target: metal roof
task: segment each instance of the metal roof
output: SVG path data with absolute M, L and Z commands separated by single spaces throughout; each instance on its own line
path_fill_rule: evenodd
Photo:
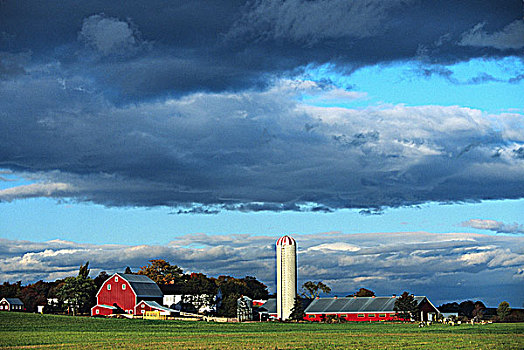
M 116 310 L 118 309 L 117 307 L 103 304 L 97 304 L 99 305 L 95 305 L 95 307 L 99 307 L 104 308 Z
M 277 312 L 277 300 L 273 298 L 274 299 L 268 299 L 266 303 L 265 303 L 259 307 L 259 310 L 263 309 L 267 311 L 270 314 L 276 314 Z
M 142 301 L 138 304 L 143 303 L 149 306 L 149 307 L 164 311 L 169 312 L 175 312 L 175 310 L 171 309 L 170 309 L 159 304 L 155 301 Z
M 1 300 L 5 300 L 11 305 L 24 305 L 22 301 L 18 298 L 4 298 Z
M 117 273 L 118 277 L 119 276 L 128 282 L 135 293 L 137 297 L 158 297 L 162 298 L 163 294 L 157 284 L 148 277 L 144 275 L 127 274 L 123 274 Z
M 343 298 L 321 298 L 313 300 L 309 306 L 305 310 L 305 314 L 320 313 L 356 313 L 363 312 L 361 313 L 376 312 L 394 312 L 395 301 L 399 297 L 345 297 Z M 421 296 L 415 296 L 414 298 L 419 305 L 426 297 Z

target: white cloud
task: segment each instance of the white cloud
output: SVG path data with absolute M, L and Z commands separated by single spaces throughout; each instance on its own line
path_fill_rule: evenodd
M 102 55 L 123 54 L 128 54 L 137 50 L 142 43 L 140 38 L 140 34 L 130 23 L 113 18 L 107 17 L 103 14 L 89 16 L 83 22 L 82 28 L 79 34 L 79 38 Z
M 465 299 L 472 295 L 479 295 L 488 302 L 494 302 L 499 296 L 491 292 L 503 287 L 509 298 L 517 298 L 521 290 L 518 277 L 524 262 L 524 238 L 515 236 L 494 236 L 462 233 L 434 234 L 424 232 L 349 234 L 340 233 L 301 234 L 294 235 L 298 245 L 299 285 L 308 280 L 330 281 L 334 295 L 346 295 L 362 287 L 373 290 L 380 295 L 400 294 L 404 289 L 417 294 L 426 294 L 436 302 L 450 298 Z M 0 280 L 15 281 L 21 279 L 25 283 L 41 279 L 51 279 L 76 274 L 80 265 L 89 260 L 93 271 L 118 272 L 129 266 L 136 270 L 150 259 L 161 258 L 180 266 L 187 272 L 202 272 L 212 276 L 226 274 L 241 277 L 252 274 L 274 290 L 275 278 L 275 237 L 246 235 L 213 235 L 199 234 L 180 236 L 169 244 L 160 246 L 94 245 L 55 240 L 41 243 L 24 241 L 0 240 Z
M 524 225 L 516 223 L 509 224 L 502 222 L 494 220 L 484 219 L 471 219 L 460 224 L 465 227 L 470 227 L 478 229 L 494 231 L 494 232 L 501 233 L 520 234 L 524 233 Z
M 10 202 L 16 199 L 30 198 L 39 197 L 58 197 L 71 195 L 75 190 L 74 186 L 66 183 L 59 183 L 39 183 L 27 185 L 23 185 L 0 190 L 0 201 L 5 201 Z

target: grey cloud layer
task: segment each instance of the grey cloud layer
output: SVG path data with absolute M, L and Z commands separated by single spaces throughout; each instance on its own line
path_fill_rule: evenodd
M 436 303 L 469 298 L 479 298 L 492 305 L 500 303 L 500 287 L 505 291 L 504 297 L 514 304 L 520 305 L 523 301 L 520 293 L 524 275 L 524 242 L 522 237 L 453 233 L 437 235 L 423 232 L 360 234 L 332 233 L 294 236 L 298 242 L 299 284 L 307 280 L 322 280 L 332 286 L 335 295 L 346 295 L 361 287 L 373 289 L 380 295 L 397 294 L 405 290 L 429 296 Z M 213 235 L 197 234 L 178 237 L 165 246 L 148 246 L 96 245 L 68 242 L 59 240 L 39 243 L 4 239 L 0 241 L 0 279 L 13 281 L 21 279 L 27 282 L 42 279 L 52 279 L 76 274 L 79 265 L 89 260 L 95 274 L 100 270 L 111 272 L 121 271 L 128 265 L 135 269 L 146 264 L 148 259 L 163 258 L 182 267 L 187 271 L 200 271 L 210 275 L 227 274 L 237 276 L 254 275 L 274 290 L 275 276 L 275 237 L 243 235 Z
M 213 213 L 221 209 L 242 210 L 299 210 L 328 211 L 338 208 L 370 208 L 409 205 L 431 201 L 459 201 L 524 197 L 522 116 L 518 114 L 487 115 L 467 108 L 428 106 L 424 107 L 386 106 L 358 110 L 314 107 L 298 101 L 304 93 L 320 101 L 343 101 L 363 97 L 363 93 L 340 90 L 326 83 L 299 82 L 287 77 L 299 75 L 306 65 L 329 63 L 345 73 L 365 65 L 417 59 L 417 65 L 433 64 L 426 70 L 430 76 L 440 66 L 439 74 L 448 74 L 444 64 L 477 57 L 521 56 L 521 1 L 476 1 L 357 0 L 276 1 L 150 1 L 145 9 L 143 2 L 71 1 L 54 2 L 24 1 L 0 2 L 0 166 L 38 183 L 0 191 L 0 202 L 42 196 L 122 206 L 145 206 L 166 205 L 176 207 L 174 213 Z
M 332 87 L 305 81 L 280 80 L 269 90 L 215 94 L 195 93 L 182 98 L 117 107 L 93 90 L 90 81 L 77 77 L 57 81 L 44 72 L 38 77 L 27 76 L 21 81 L 2 82 L 3 92 L 0 101 L 4 107 L 0 127 L 4 134 L 0 141 L 0 166 L 14 169 L 20 174 L 42 183 L 0 190 L 0 200 L 8 201 L 36 196 L 67 197 L 110 205 L 124 206 L 131 205 L 146 206 L 165 205 L 189 209 L 197 207 L 196 212 L 214 212 L 218 209 L 249 210 L 328 210 L 340 208 L 374 208 L 409 205 L 432 201 L 458 201 L 524 197 L 524 165 L 519 152 L 524 142 L 524 130 L 512 128 L 522 116 L 515 114 L 490 115 L 469 108 L 432 106 L 410 107 L 399 105 L 360 109 L 317 107 L 297 101 L 298 95 L 309 94 L 319 99 L 342 95 L 358 99 L 360 94 L 349 94 Z

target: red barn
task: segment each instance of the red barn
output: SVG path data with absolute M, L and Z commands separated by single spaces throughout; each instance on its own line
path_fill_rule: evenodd
M 25 310 L 23 302 L 18 298 L 3 298 L 0 302 L 0 311 L 21 311 Z
M 129 314 L 133 314 L 136 305 L 143 300 L 156 301 L 162 303 L 163 295 L 157 284 L 148 277 L 143 275 L 125 274 L 116 273 L 105 281 L 96 295 L 97 299 L 97 304 L 91 310 L 91 316 L 104 315 L 108 315 L 119 312 L 124 312 Z
M 399 320 L 394 309 L 395 303 L 398 297 L 351 297 L 339 298 L 335 297 L 333 298 L 319 298 L 312 300 L 306 299 L 302 300 L 305 314 L 304 320 L 311 321 L 325 321 L 329 315 L 339 317 L 348 321 L 388 321 Z M 431 321 L 436 319 L 436 315 L 440 312 L 425 296 L 415 296 L 420 314 L 420 319 L 426 321 Z M 261 312 L 273 317 L 277 317 L 276 308 L 276 299 L 269 299 L 265 304 L 260 307 Z
M 394 309 L 395 303 L 398 297 L 354 297 L 338 298 L 321 298 L 313 300 L 304 311 L 306 315 L 304 319 L 310 321 L 322 321 L 331 315 L 339 317 L 348 321 L 386 321 L 399 320 Z M 436 315 L 440 312 L 425 296 L 415 296 L 414 298 L 417 303 L 420 314 L 420 319 L 424 321 L 431 321 L 436 319 Z

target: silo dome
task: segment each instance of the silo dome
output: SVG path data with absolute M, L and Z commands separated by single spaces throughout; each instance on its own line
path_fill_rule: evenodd
M 296 243 L 294 239 L 291 237 L 286 235 L 279 238 L 276 243 L 277 246 L 292 245 L 296 245 Z

